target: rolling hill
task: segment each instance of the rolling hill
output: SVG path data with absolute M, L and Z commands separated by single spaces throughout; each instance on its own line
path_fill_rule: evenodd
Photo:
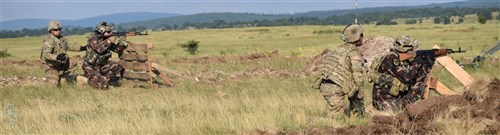
M 130 22 L 134 22 L 159 18 L 164 18 L 178 16 L 181 14 L 167 13 L 163 13 L 141 12 L 131 12 L 129 13 L 121 13 L 106 15 L 99 16 L 87 18 L 74 20 L 61 20 L 65 27 L 76 27 L 74 26 L 88 27 L 95 26 L 99 22 L 104 21 L 113 22 L 117 24 Z M 18 20 L 14 20 L 1 22 L 2 24 L 2 30 L 19 30 L 25 28 L 31 29 L 47 27 L 47 25 L 50 19 L 20 19 Z

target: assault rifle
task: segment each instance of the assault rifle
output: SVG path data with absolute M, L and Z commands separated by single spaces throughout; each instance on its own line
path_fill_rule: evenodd
M 415 58 L 415 60 L 417 63 L 424 64 L 421 62 L 425 62 L 425 60 L 428 60 L 435 61 L 436 56 L 437 57 L 442 56 L 453 53 L 463 53 L 467 52 L 465 50 L 461 50 L 461 48 L 459 48 L 458 51 L 451 49 L 438 49 L 422 50 L 418 50 L 414 53 L 400 53 L 400 60 L 402 61 L 407 60 L 411 58 Z
M 437 57 L 444 56 L 448 54 L 455 53 L 465 53 L 466 51 L 459 48 L 458 50 L 448 49 L 441 49 L 421 50 L 417 50 L 416 52 L 412 53 L 400 53 L 400 60 L 402 61 L 414 58 L 414 62 L 418 65 L 419 65 L 418 73 L 416 74 L 421 74 L 421 75 L 429 73 L 433 66 Z
M 145 35 L 149 35 L 146 30 L 146 33 L 142 34 L 144 33 L 138 32 L 112 32 L 111 35 L 114 36 L 119 36 L 117 37 L 126 36 L 134 36 Z
M 119 36 L 117 37 L 126 36 L 135 36 L 136 35 L 135 32 L 113 32 L 112 31 L 111 36 Z

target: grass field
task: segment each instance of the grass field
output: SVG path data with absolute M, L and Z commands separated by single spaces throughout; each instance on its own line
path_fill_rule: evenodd
M 0 117 L 0 134 L 51 133 L 75 133 L 94 134 L 98 133 L 135 134 L 155 133 L 162 134 L 240 134 L 257 133 L 261 131 L 288 131 L 329 127 L 341 127 L 351 125 L 366 125 L 371 118 L 364 118 L 355 120 L 343 118 L 330 119 L 326 117 L 325 102 L 318 90 L 310 88 L 313 78 L 309 76 L 285 77 L 264 76 L 246 77 L 232 80 L 223 74 L 215 74 L 217 80 L 223 80 L 213 84 L 195 82 L 172 76 L 178 84 L 175 88 L 162 88 L 155 90 L 122 87 L 104 91 L 95 90 L 89 87 L 66 86 L 62 88 L 48 85 L 26 86 L 1 86 L 0 99 L 2 105 Z M 285 27 L 271 27 L 193 30 L 150 32 L 148 36 L 139 36 L 127 37 L 128 41 L 140 43 L 153 43 L 154 47 L 152 55 L 161 65 L 187 73 L 203 76 L 207 73 L 232 73 L 262 68 L 300 72 L 307 64 L 308 58 L 320 53 L 325 49 L 335 47 L 341 44 L 338 33 L 324 34 L 313 34 L 314 31 L 324 30 L 341 31 L 345 26 L 289 26 Z M 443 25 L 427 24 L 383 26 L 365 25 L 365 37 L 380 35 L 396 38 L 401 35 L 409 35 L 419 40 L 422 49 L 430 49 L 435 43 L 445 48 L 461 48 L 469 52 L 462 54 L 453 54 L 454 59 L 471 58 L 496 44 L 500 37 L 500 21 L 483 24 L 476 23 Z M 43 37 L 26 37 L 24 38 L 0 39 L 2 49 L 7 49 L 12 56 L 1 60 L 35 60 L 39 58 Z M 184 57 L 191 58 L 209 56 L 234 56 L 265 52 L 269 53 L 274 50 L 279 50 L 279 56 L 253 61 L 235 61 L 198 64 L 172 62 L 173 59 Z M 1 65 L 1 77 L 26 76 L 44 76 L 43 70 L 36 66 L 16 65 Z M 491 62 L 479 69 L 467 68 L 468 72 L 476 78 L 500 78 L 498 62 Z M 458 92 L 461 88 L 460 83 L 442 68 L 438 66 L 434 73 L 446 85 Z M 200 41 L 199 54 L 191 55 L 178 45 L 194 39 Z M 84 35 L 66 37 L 73 43 L 84 44 L 86 39 Z M 74 52 L 69 55 L 84 55 L 84 52 Z M 496 53 L 493 57 L 499 58 L 500 54 Z M 82 73 L 80 68 L 76 73 Z

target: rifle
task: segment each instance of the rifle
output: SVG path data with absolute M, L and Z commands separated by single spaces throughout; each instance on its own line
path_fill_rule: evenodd
M 459 48 L 458 51 L 456 51 L 452 49 L 437 49 L 423 50 L 419 50 L 414 53 L 401 53 L 399 54 L 400 58 L 400 62 L 401 61 L 407 60 L 411 58 L 415 58 L 415 61 L 419 61 L 428 59 L 434 61 L 436 57 L 442 56 L 453 53 L 463 53 L 467 52 L 465 50 L 461 50 L 461 48 Z
M 121 36 L 136 36 L 136 32 L 113 32 L 112 31 L 111 36 L 123 37 Z

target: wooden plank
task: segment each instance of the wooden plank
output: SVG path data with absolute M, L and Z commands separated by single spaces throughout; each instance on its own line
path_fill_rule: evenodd
M 444 56 L 436 58 L 436 62 L 437 61 L 442 65 L 456 78 L 465 86 L 466 86 L 470 85 L 473 81 L 473 78 L 454 61 L 451 57 L 447 56 Z M 435 48 L 439 48 L 438 44 L 433 47 Z
M 448 88 L 441 82 L 439 81 L 435 81 L 437 82 L 436 84 L 436 88 L 434 89 L 438 94 L 443 95 L 452 95 L 455 93 L 453 92 Z
M 120 64 L 127 70 L 144 71 L 151 71 L 149 70 L 149 66 L 148 64 L 143 62 L 127 61 L 120 61 Z
M 153 68 L 152 72 L 156 74 L 158 77 L 162 79 L 164 84 L 171 87 L 175 86 L 175 82 L 171 79 L 166 76 L 157 69 L 155 68 Z
M 148 45 L 150 44 L 136 43 L 130 43 L 126 49 L 128 51 L 143 52 L 148 52 Z M 151 45 L 152 47 L 152 44 Z
M 153 44 L 151 43 L 147 43 L 147 48 L 149 49 L 153 48 Z
M 429 94 L 429 89 L 432 87 L 430 86 L 434 86 L 435 85 L 430 83 L 432 83 L 431 80 L 432 77 L 431 76 L 432 69 L 431 68 L 431 72 L 427 74 L 427 77 L 425 81 L 426 87 L 422 98 L 425 99 L 427 99 Z
M 147 55 L 136 54 L 124 53 L 121 57 L 122 60 L 126 60 L 137 61 L 147 61 L 148 59 Z
M 150 73 L 146 72 L 142 73 L 137 72 L 133 72 L 125 71 L 123 75 L 124 78 L 126 78 L 139 79 L 148 81 L 151 80 Z
M 179 71 L 168 68 L 155 63 L 151 63 L 152 67 L 162 72 L 166 72 L 180 77 L 186 79 L 198 82 L 200 81 L 196 78 L 194 77 L 189 77 L 184 75 Z
M 125 86 L 139 87 L 146 88 L 150 88 L 151 86 L 149 82 L 152 82 L 150 81 L 148 82 L 135 80 L 131 79 L 125 79 L 121 80 L 124 82 L 122 84 Z

